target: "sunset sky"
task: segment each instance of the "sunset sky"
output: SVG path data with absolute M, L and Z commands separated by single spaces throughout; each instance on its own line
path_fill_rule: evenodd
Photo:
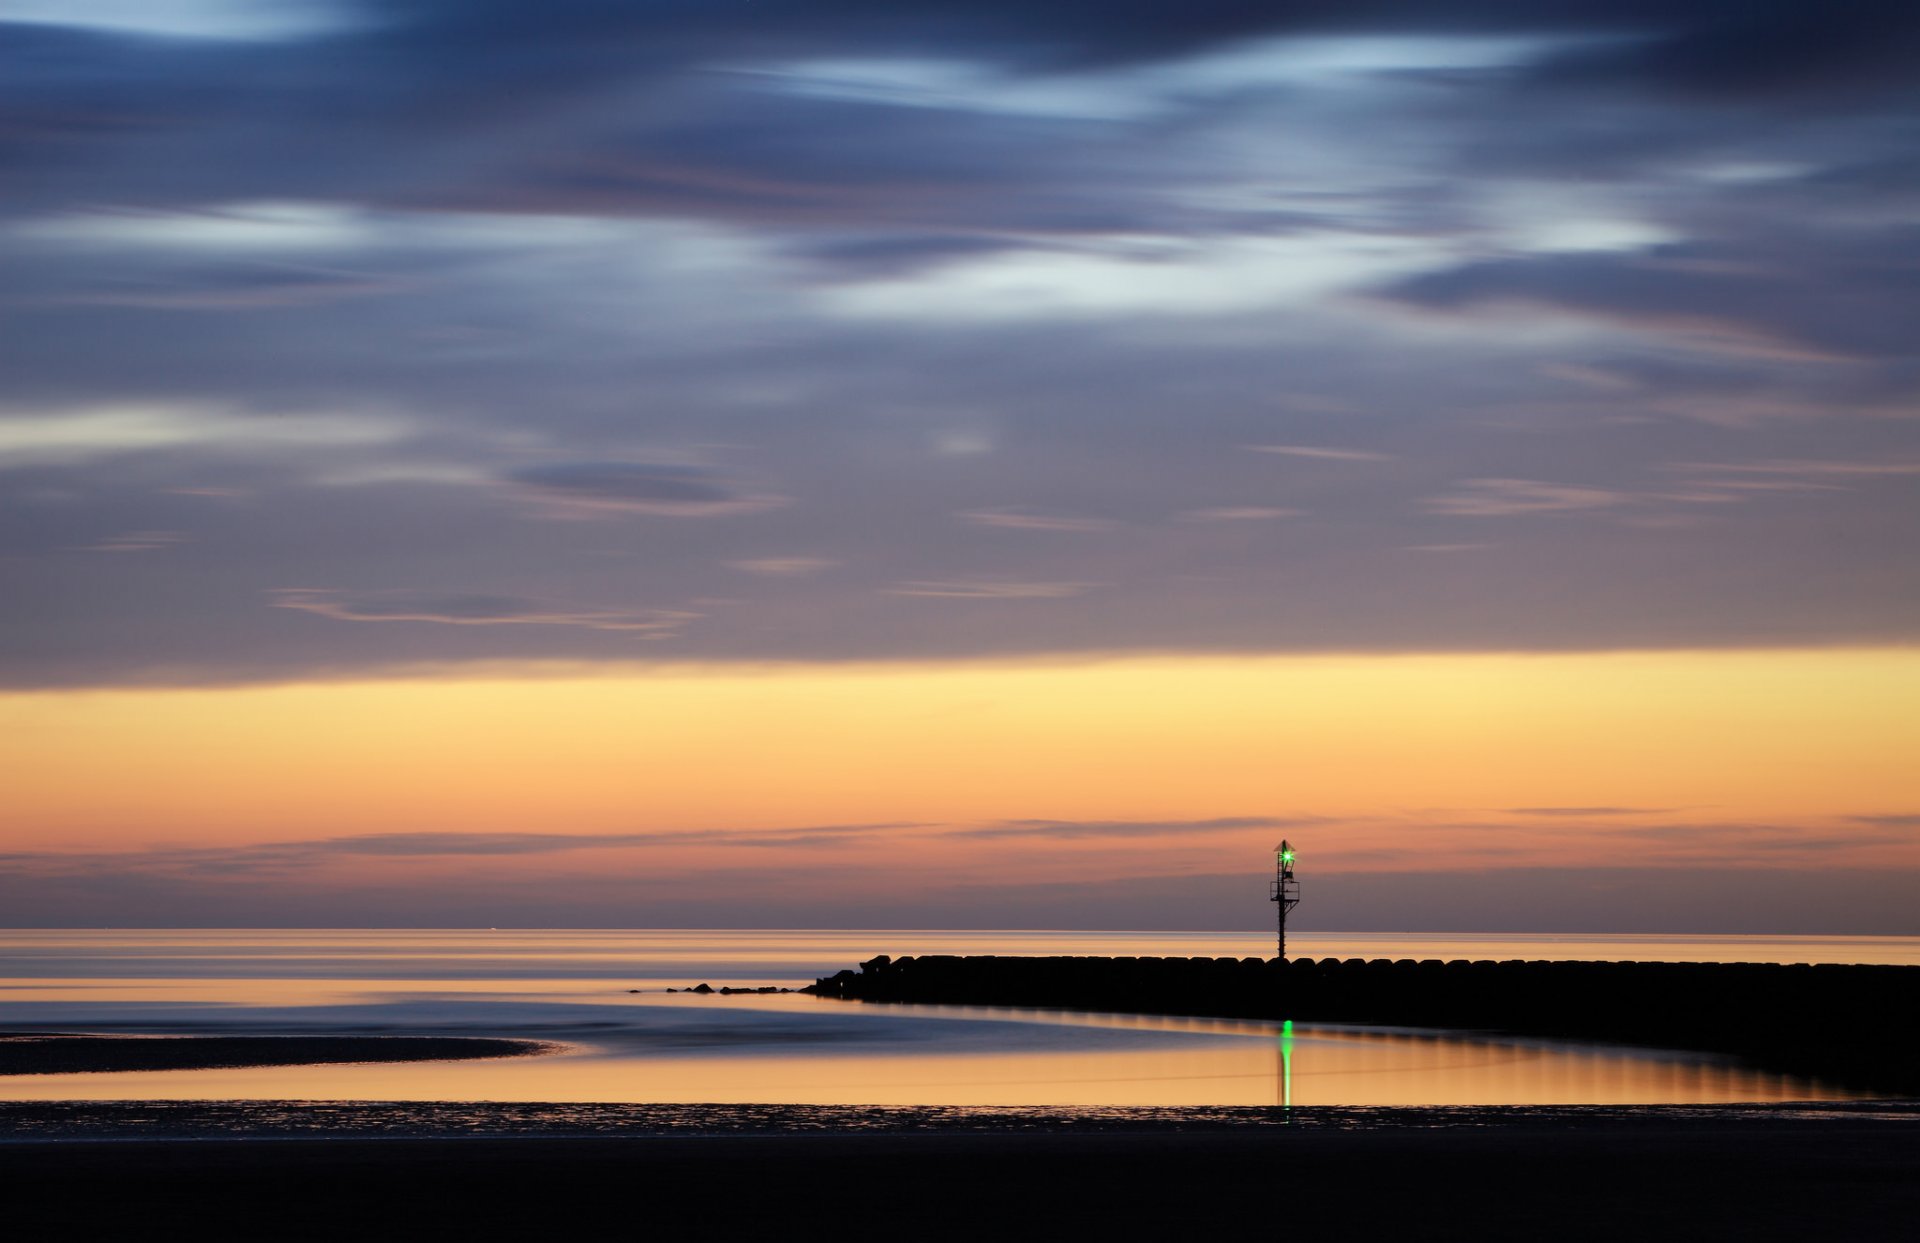
M 1269 850 L 1284 834 L 1300 849 L 1303 930 L 1920 932 L 1920 6 L 1770 2 L 855 0 L 0 0 L 0 925 L 1265 927 Z

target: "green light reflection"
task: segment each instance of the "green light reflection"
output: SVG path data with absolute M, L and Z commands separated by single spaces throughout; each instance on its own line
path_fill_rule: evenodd
M 1282 1023 L 1278 1040 L 1281 1058 L 1282 1082 L 1281 1105 L 1289 1110 L 1292 1104 L 1291 1063 L 1293 1040 L 1293 1020 L 1286 1020 Z

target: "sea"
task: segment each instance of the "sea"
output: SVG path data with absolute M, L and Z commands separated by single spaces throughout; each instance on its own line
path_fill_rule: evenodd
M 794 989 L 879 954 L 1271 956 L 1271 933 L 873 930 L 0 930 L 0 1033 L 479 1035 L 547 1041 L 546 1055 L 492 1060 L 8 1076 L 0 1079 L 0 1102 L 478 1102 L 905 1107 L 1526 1106 L 1843 1102 L 1859 1095 L 1820 1080 L 1763 1072 L 1715 1055 L 1453 1031 L 964 1007 L 862 1005 L 792 993 L 693 993 L 690 987 Z M 1920 938 L 1302 934 L 1290 936 L 1291 957 L 1920 964 Z M 1808 1039 L 1832 1038 L 1810 1024 Z

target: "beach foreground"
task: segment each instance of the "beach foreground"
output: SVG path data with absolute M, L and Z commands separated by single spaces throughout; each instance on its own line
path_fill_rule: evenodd
M 1251 1111 L 1219 1115 L 1119 1111 L 1097 1117 L 1031 1112 L 896 1111 L 875 1116 L 876 1130 L 846 1130 L 818 1111 L 686 1109 L 678 1132 L 662 1110 L 636 1134 L 368 1137 L 367 1131 L 302 1138 L 135 1138 L 192 1116 L 75 1106 L 50 1130 L 48 1106 L 15 1106 L 0 1114 L 9 1220 L 38 1238 L 57 1230 L 82 1238 L 160 1226 L 208 1237 L 506 1234 L 562 1238 L 568 1230 L 609 1227 L 681 1238 L 848 1231 L 926 1238 L 1121 1236 L 1277 1229 L 1359 1239 L 1410 1233 L 1437 1239 L 1903 1238 L 1920 1210 L 1920 1110 L 1910 1104 L 1821 1109 L 1561 1110 Z

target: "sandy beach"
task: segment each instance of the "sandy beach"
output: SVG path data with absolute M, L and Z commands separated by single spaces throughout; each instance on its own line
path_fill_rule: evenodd
M 471 1037 L 278 1035 L 272 1036 L 119 1036 L 54 1033 L 0 1033 L 0 1075 L 39 1075 L 164 1070 L 184 1070 L 359 1063 L 446 1061 L 538 1055 L 557 1046 L 541 1041 Z

